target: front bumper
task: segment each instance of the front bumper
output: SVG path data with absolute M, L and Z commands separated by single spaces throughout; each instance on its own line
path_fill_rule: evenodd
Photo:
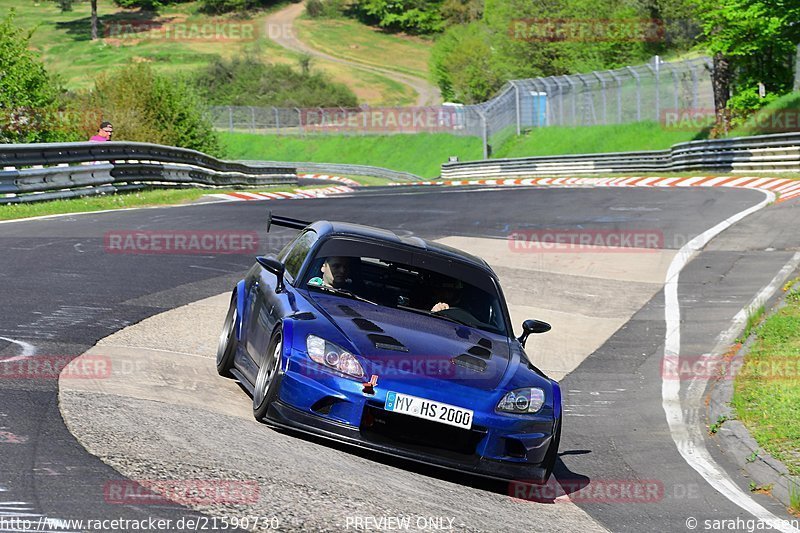
M 383 408 L 387 392 L 391 390 L 453 404 L 452 397 L 437 395 L 428 382 L 394 381 L 387 379 L 378 384 L 374 395 L 364 394 L 362 385 L 356 381 L 315 369 L 310 375 L 308 366 L 296 363 L 297 359 L 291 358 L 286 371 L 281 374 L 279 398 L 271 404 L 266 417 L 267 422 L 274 426 L 296 430 L 422 463 L 491 478 L 536 483 L 545 483 L 547 452 L 551 444 L 556 421 L 551 410 L 527 417 L 496 414 L 493 409 L 481 409 L 464 399 L 459 402 L 463 407 L 474 408 L 474 422 L 471 431 L 387 411 Z

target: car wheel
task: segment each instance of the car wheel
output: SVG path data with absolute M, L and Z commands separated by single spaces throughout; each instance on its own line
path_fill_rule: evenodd
M 260 421 L 264 418 L 270 405 L 277 393 L 277 377 L 280 366 L 282 349 L 282 336 L 280 331 L 277 331 L 270 341 L 266 356 L 259 369 L 256 380 L 253 397 L 253 413 L 255 418 Z
M 235 327 L 238 316 L 236 302 L 236 295 L 234 294 L 229 307 L 221 334 L 220 334 L 216 358 L 217 371 L 221 376 L 232 377 L 230 371 L 234 364 L 234 359 L 238 344 Z
M 552 474 L 558 455 L 558 449 L 560 444 L 561 426 L 561 421 L 559 421 L 552 441 L 548 449 L 544 463 L 545 469 L 544 477 L 542 482 L 546 483 Z

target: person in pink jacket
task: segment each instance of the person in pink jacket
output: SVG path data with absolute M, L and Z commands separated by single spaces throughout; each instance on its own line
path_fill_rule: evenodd
M 94 142 L 101 142 L 110 141 L 113 134 L 113 126 L 109 121 L 105 121 L 100 124 L 100 126 L 96 134 L 89 139 L 89 141 Z

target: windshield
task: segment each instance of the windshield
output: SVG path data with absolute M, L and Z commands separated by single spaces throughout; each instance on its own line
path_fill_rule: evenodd
M 399 253 L 393 248 L 372 245 L 362 249 L 350 246 L 342 247 L 323 245 L 307 270 L 301 286 L 311 290 L 320 290 L 345 297 L 357 298 L 409 312 L 428 315 L 499 334 L 507 334 L 500 297 L 490 276 L 471 266 L 455 261 L 430 259 L 431 254 L 427 252 L 425 260 L 419 257 L 420 253 Z M 363 251 L 366 255 L 354 255 Z

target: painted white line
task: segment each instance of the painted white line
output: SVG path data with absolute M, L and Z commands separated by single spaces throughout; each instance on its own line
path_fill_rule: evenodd
M 14 361 L 21 360 L 25 358 L 33 356 L 36 352 L 36 348 L 32 345 L 26 342 L 5 337 L 0 336 L 0 339 L 17 345 L 22 348 L 22 354 L 11 358 L 7 359 L 0 360 L 5 363 Z M 5 490 L 0 487 L 0 491 Z
M 680 399 L 680 380 L 668 379 L 662 374 L 662 404 L 672 437 L 677 449 L 688 465 L 698 472 L 712 487 L 736 505 L 761 520 L 773 524 L 776 529 L 785 533 L 800 533 L 799 530 L 782 521 L 776 516 L 757 503 L 734 483 L 727 474 L 713 459 L 705 446 L 704 440 L 694 438 L 685 419 Z M 680 272 L 701 249 L 713 238 L 737 222 L 775 201 L 775 193 L 764 191 L 766 198 L 762 202 L 727 219 L 694 238 L 681 248 L 672 260 L 668 270 L 664 289 L 665 297 L 665 316 L 666 330 L 663 360 L 673 360 L 680 356 L 681 332 L 680 327 L 681 313 L 678 295 L 678 283 Z

